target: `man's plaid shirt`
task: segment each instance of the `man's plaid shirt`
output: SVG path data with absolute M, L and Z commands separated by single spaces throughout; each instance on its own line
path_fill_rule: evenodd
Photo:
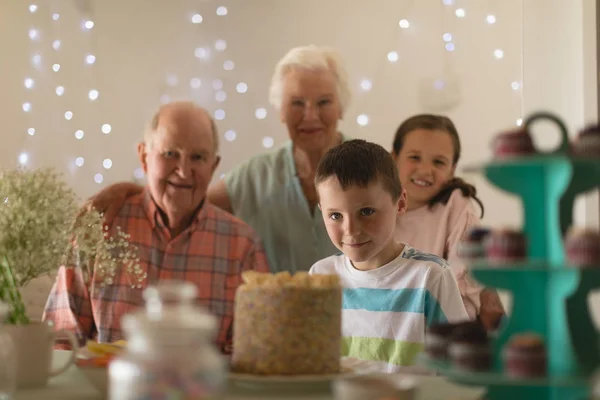
M 113 284 L 102 287 L 96 286 L 90 293 L 80 269 L 61 266 L 45 307 L 43 319 L 52 321 L 57 329 L 66 329 L 76 333 L 82 342 L 90 338 L 102 343 L 117 341 L 123 337 L 120 322 L 122 316 L 143 305 L 142 292 L 144 288 L 161 280 L 183 280 L 197 285 L 199 295 L 198 305 L 203 306 L 219 319 L 220 323 L 216 343 L 223 351 L 231 342 L 235 291 L 242 282 L 241 273 L 247 270 L 268 271 L 267 260 L 261 243 L 253 229 L 232 215 L 208 203 L 202 205 L 190 226 L 173 239 L 147 188 L 140 194 L 128 198 L 120 213 L 110 225 L 110 229 L 113 234 L 117 226 L 130 235 L 129 241 L 139 249 L 140 267 L 148 275 L 141 288 L 132 289 L 128 274 L 122 273 L 114 278 Z

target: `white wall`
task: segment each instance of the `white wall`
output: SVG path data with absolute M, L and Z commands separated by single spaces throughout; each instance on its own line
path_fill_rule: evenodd
M 447 113 L 460 130 L 464 151 L 461 166 L 484 161 L 490 158 L 489 143 L 495 133 L 515 126 L 515 121 L 525 113 L 541 109 L 554 111 L 564 118 L 572 134 L 597 117 L 595 7 L 594 0 L 506 0 L 500 1 L 456 0 L 449 6 L 438 0 L 305 0 L 301 1 L 255 0 L 194 1 L 190 0 L 51 0 L 37 1 L 38 10 L 32 15 L 25 0 L 3 0 L 0 4 L 0 48 L 4 49 L 0 77 L 0 120 L 3 124 L 0 167 L 14 166 L 21 151 L 29 153 L 31 166 L 54 166 L 63 171 L 81 196 L 85 198 L 111 182 L 131 179 L 138 164 L 134 149 L 144 124 L 164 96 L 194 99 L 212 112 L 223 108 L 227 117 L 217 122 L 222 134 L 231 129 L 238 135 L 234 141 L 222 140 L 223 162 L 215 178 L 242 160 L 265 150 L 262 139 L 271 137 L 276 147 L 286 141 L 286 132 L 266 99 L 273 64 L 292 46 L 313 43 L 337 47 L 346 61 L 355 97 L 341 126 L 346 135 L 367 138 L 390 148 L 395 127 L 412 113 L 429 111 L 419 94 L 422 83 L 446 78 L 448 89 L 454 72 L 458 75 L 459 103 L 451 102 L 455 93 L 451 88 L 434 94 L 437 100 L 449 98 Z M 466 177 L 476 183 L 487 210 L 484 222 L 494 226 L 520 224 L 521 212 L 518 201 L 489 186 L 481 177 L 472 175 Z M 579 203 L 577 214 L 578 224 L 598 224 L 598 197 Z M 227 99 L 223 103 L 215 100 L 214 80 L 222 80 Z M 452 33 L 455 52 L 446 52 L 442 36 L 446 32 Z M 210 56 L 204 61 L 193 56 L 197 47 L 209 48 Z M 95 23 L 93 30 L 82 31 L 81 22 L 90 17 Z M 360 127 L 355 120 L 360 113 L 369 116 L 369 125 Z M 89 102 L 87 92 L 94 87 L 101 94 L 97 101 Z M 267 119 L 255 119 L 255 110 L 261 106 L 267 109 Z M 33 41 L 27 36 L 30 28 L 40 29 L 40 40 Z M 398 51 L 400 60 L 390 64 L 386 56 L 389 51 Z M 85 65 L 84 58 L 89 52 L 98 58 L 94 66 Z M 30 91 L 22 83 L 27 76 L 35 79 L 36 86 Z M 196 26 L 189 21 L 192 14 L 199 12 L 204 21 Z M 248 92 L 240 95 L 235 89 L 239 82 L 248 83 Z M 218 52 L 213 45 L 219 39 L 226 40 L 227 48 Z M 110 135 L 102 134 L 99 127 L 106 122 L 113 126 Z M 32 102 L 33 111 L 25 114 L 20 108 L 24 101 Z M 372 81 L 371 91 L 360 90 L 361 79 Z M 201 78 L 201 88 L 190 89 L 190 78 Z M 216 7 L 227 6 L 227 16 L 216 16 Z M 235 63 L 234 70 L 226 71 L 222 64 L 229 59 Z M 57 85 L 65 86 L 65 94 L 60 98 L 54 93 Z M 537 135 L 542 145 L 551 145 L 548 135 Z M 56 52 L 51 46 L 54 39 L 61 39 L 61 48 Z M 41 54 L 41 65 L 32 65 L 32 55 Z M 73 165 L 77 156 L 86 159 L 82 168 Z M 458 18 L 454 12 L 458 7 L 465 9 L 465 18 Z M 403 30 L 397 23 L 404 17 L 411 25 Z M 105 158 L 113 160 L 111 170 L 101 166 Z M 94 174 L 103 173 L 103 184 L 94 183 Z M 86 133 L 81 141 L 73 136 L 78 128 Z M 178 83 L 169 87 L 167 76 L 177 76 Z M 487 24 L 486 15 L 495 15 L 496 24 Z M 504 50 L 502 59 L 494 58 L 496 48 Z M 69 109 L 75 116 L 67 122 L 63 115 Z M 522 83 L 523 87 L 513 91 L 511 82 Z M 36 129 L 34 137 L 25 133 L 30 126 Z M 59 73 L 52 70 L 54 62 L 62 65 Z M 61 14 L 58 22 L 52 19 L 53 12 Z
M 523 39 L 524 69 L 524 108 L 526 113 L 542 108 L 556 113 L 562 116 L 572 136 L 585 125 L 598 120 L 597 109 L 596 22 L 596 9 L 595 0 L 588 0 L 569 2 L 568 6 L 562 0 L 529 0 L 523 2 L 525 19 Z M 598 226 L 598 197 L 593 194 L 577 201 L 575 220 L 577 224 Z M 555 143 L 556 135 L 541 131 L 535 136 L 544 147 L 550 148 Z M 554 132 L 554 128 L 543 125 L 547 131 Z
M 583 5 L 583 79 L 584 101 L 584 121 L 589 122 L 598 121 L 598 112 L 599 108 L 598 99 L 598 94 L 600 90 L 597 57 L 600 43 L 598 43 L 597 19 L 600 12 L 598 8 L 598 2 L 593 0 L 586 0 Z M 599 191 L 596 190 L 585 197 L 585 215 L 586 225 L 598 228 L 600 227 L 600 204 Z
M 21 151 L 30 152 L 31 165 L 54 165 L 69 174 L 69 179 L 83 198 L 112 182 L 131 178 L 138 163 L 134 151 L 144 124 L 165 92 L 173 98 L 190 97 L 213 111 L 223 108 L 227 118 L 217 122 L 222 133 L 232 128 L 238 134 L 235 142 L 222 141 L 223 162 L 218 175 L 245 158 L 264 150 L 263 137 L 273 137 L 276 146 L 284 142 L 288 135 L 267 101 L 268 84 L 275 62 L 292 46 L 311 43 L 330 45 L 340 50 L 346 61 L 355 97 L 341 126 L 346 134 L 370 139 L 390 148 L 394 131 L 402 120 L 413 113 L 427 111 L 419 99 L 419 88 L 423 80 L 437 80 L 457 71 L 460 81 L 461 102 L 448 111 L 461 132 L 464 150 L 462 165 L 489 158 L 489 141 L 494 133 L 513 126 L 521 114 L 523 92 L 511 90 L 511 82 L 522 82 L 521 0 L 509 0 L 500 2 L 456 1 L 454 6 L 445 6 L 440 0 L 414 1 L 381 0 L 377 1 L 311 0 L 288 2 L 273 0 L 186 1 L 108 0 L 91 2 L 95 27 L 86 33 L 79 26 L 87 16 L 74 8 L 74 1 L 40 1 L 39 9 L 31 15 L 24 0 L 6 0 L 0 6 L 3 18 L 1 43 L 11 55 L 0 80 L 5 90 L 0 95 L 0 108 L 4 113 L 6 144 L 0 151 L 1 165 L 12 165 Z M 501 199 L 485 184 L 479 183 L 481 194 L 489 210 L 512 210 L 518 207 Z M 212 81 L 221 78 L 228 99 L 222 103 L 216 102 Z M 504 222 L 498 215 L 511 214 L 518 223 L 518 212 L 488 212 L 486 222 L 493 224 Z M 453 53 L 445 52 L 442 34 L 451 32 L 456 49 Z M 195 47 L 211 48 L 211 57 L 205 62 L 194 57 Z M 30 41 L 26 32 L 31 26 L 40 29 L 41 40 Z M 227 50 L 218 53 L 212 44 L 219 38 L 227 41 Z M 86 99 L 88 89 L 97 88 L 101 96 L 93 103 Z M 95 54 L 98 62 L 90 67 L 82 62 L 87 52 Z M 32 76 L 38 85 L 32 90 L 24 89 L 23 78 Z M 253 113 L 261 106 L 269 111 L 266 120 L 257 120 Z M 190 78 L 199 76 L 203 85 L 197 90 L 189 89 Z M 36 69 L 30 62 L 33 53 L 41 52 L 42 64 Z M 189 17 L 197 11 L 205 18 L 199 26 L 191 23 Z M 362 127 L 355 122 L 358 114 L 369 115 L 369 125 Z M 401 60 L 391 64 L 385 55 L 390 51 L 398 51 Z M 243 95 L 235 92 L 237 82 L 247 82 L 249 90 Z M 215 16 L 215 8 L 222 4 L 229 8 L 226 17 Z M 110 135 L 99 133 L 102 123 L 110 123 L 114 129 Z M 361 79 L 371 79 L 373 88 L 366 92 L 360 88 Z M 167 85 L 168 74 L 177 75 L 179 82 L 174 88 Z M 30 100 L 34 111 L 22 113 L 21 103 Z M 108 157 L 114 162 L 111 170 L 104 170 L 101 161 Z M 456 18 L 455 10 L 459 4 L 467 12 L 464 18 Z M 235 64 L 233 71 L 224 71 L 223 62 L 231 59 Z M 86 161 L 82 168 L 73 167 L 74 160 L 81 155 Z M 53 91 L 57 85 L 65 86 L 65 94 L 58 98 Z M 92 178 L 98 173 L 105 175 L 103 185 L 96 184 Z M 398 21 L 405 17 L 411 25 L 408 29 L 400 29 Z M 53 51 L 52 40 L 62 39 L 61 50 Z M 502 60 L 492 56 L 495 48 L 505 51 Z M 492 25 L 486 23 L 486 15 L 495 14 L 497 22 Z M 84 140 L 74 139 L 76 129 L 84 129 Z M 68 110 L 74 111 L 74 118 L 67 122 L 62 115 Z M 50 65 L 60 62 L 61 70 L 55 74 Z M 32 138 L 25 131 L 33 126 L 37 133 Z M 53 11 L 61 14 L 58 23 L 51 19 Z

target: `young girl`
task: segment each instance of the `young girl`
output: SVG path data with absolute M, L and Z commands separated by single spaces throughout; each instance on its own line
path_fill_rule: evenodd
M 420 114 L 405 120 L 397 130 L 394 140 L 392 154 L 397 165 L 401 183 L 407 192 L 408 210 L 400 219 L 396 231 L 396 239 L 411 245 L 423 251 L 437 255 L 446 259 L 455 273 L 467 312 L 472 319 L 478 318 L 487 329 L 494 329 L 505 312 L 496 291 L 483 288 L 470 277 L 466 267 L 457 255 L 457 245 L 468 229 L 480 223 L 480 217 L 471 200 L 477 201 L 482 216 L 484 211 L 482 203 L 476 196 L 475 187 L 454 176 L 455 170 L 461 154 L 461 147 L 458 133 L 452 121 L 447 117 L 428 114 Z

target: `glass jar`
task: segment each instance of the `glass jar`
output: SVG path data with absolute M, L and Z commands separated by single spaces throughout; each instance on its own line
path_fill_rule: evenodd
M 109 367 L 109 399 L 114 400 L 175 400 L 211 400 L 221 398 L 224 392 L 227 375 L 227 363 L 214 344 L 218 321 L 206 311 L 194 305 L 197 294 L 196 285 L 173 281 L 163 281 L 157 286 L 148 287 L 144 292 L 145 309 L 122 317 L 121 323 L 127 342 L 125 352 L 113 360 Z
M 16 362 L 16 356 L 14 344 L 9 334 L 2 329 L 2 325 L 7 317 L 9 310 L 9 306 L 1 302 L 0 303 L 0 400 L 9 400 L 13 398 L 16 388 L 16 373 L 17 367 Z

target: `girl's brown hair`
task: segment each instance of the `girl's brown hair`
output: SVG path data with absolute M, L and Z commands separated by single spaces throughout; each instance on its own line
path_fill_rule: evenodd
M 439 115 L 429 114 L 419 114 L 406 119 L 397 129 L 393 143 L 393 152 L 395 156 L 398 156 L 404 144 L 406 136 L 411 132 L 418 129 L 433 130 L 440 130 L 446 132 L 450 135 L 454 148 L 453 163 L 454 167 L 458 162 L 461 154 L 461 146 L 458 132 L 453 122 L 447 117 Z M 481 218 L 484 214 L 484 207 L 481 201 L 477 196 L 477 191 L 475 187 L 460 178 L 454 177 L 447 182 L 442 188 L 439 193 L 432 198 L 429 202 L 430 208 L 439 203 L 446 205 L 452 193 L 456 189 L 460 189 L 463 196 L 472 198 L 477 202 L 481 209 Z

